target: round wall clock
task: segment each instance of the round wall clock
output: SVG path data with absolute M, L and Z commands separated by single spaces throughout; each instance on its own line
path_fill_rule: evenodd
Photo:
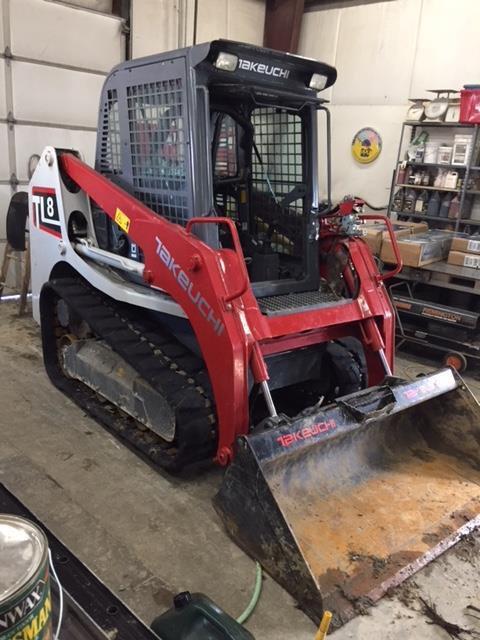
M 365 127 L 358 131 L 354 137 L 351 146 L 353 157 L 360 163 L 365 164 L 373 162 L 380 154 L 382 147 L 382 140 L 377 131 L 369 127 Z

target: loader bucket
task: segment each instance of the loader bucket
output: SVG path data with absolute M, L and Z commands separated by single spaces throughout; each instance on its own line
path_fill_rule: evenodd
M 449 368 L 410 382 L 389 378 L 383 385 L 339 399 L 334 404 L 262 432 L 239 438 L 236 458 L 226 472 L 222 486 L 214 499 L 215 506 L 233 539 L 294 597 L 302 609 L 317 623 L 325 608 L 334 612 L 334 623 L 339 626 L 382 597 L 385 592 L 403 581 L 480 525 L 480 406 L 459 376 Z

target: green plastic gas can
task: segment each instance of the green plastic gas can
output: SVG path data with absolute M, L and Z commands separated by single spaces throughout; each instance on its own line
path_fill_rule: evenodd
M 255 640 L 253 635 L 226 613 L 204 594 L 198 593 L 191 593 L 187 591 L 177 594 L 173 600 L 173 607 L 156 618 L 150 627 L 158 635 L 161 640 Z

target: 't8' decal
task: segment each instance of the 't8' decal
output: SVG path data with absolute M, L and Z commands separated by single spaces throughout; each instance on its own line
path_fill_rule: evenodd
M 32 187 L 32 199 L 34 223 L 38 228 L 57 237 L 61 237 L 61 225 L 55 190 L 51 188 Z

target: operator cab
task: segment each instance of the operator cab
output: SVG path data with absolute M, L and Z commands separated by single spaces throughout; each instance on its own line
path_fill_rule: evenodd
M 254 292 L 257 297 L 318 290 L 320 281 L 318 263 L 318 225 L 319 207 L 317 153 L 317 111 L 328 113 L 316 92 L 333 84 L 337 73 L 332 67 L 309 59 L 243 44 L 220 40 L 176 52 L 128 62 L 115 68 L 103 88 L 96 167 L 155 211 L 176 223 L 184 225 L 192 216 L 230 217 L 236 225 Z M 233 247 L 229 230 L 219 225 L 198 225 L 193 231 L 212 246 Z M 114 224 L 108 223 L 107 248 L 142 260 L 141 254 Z

